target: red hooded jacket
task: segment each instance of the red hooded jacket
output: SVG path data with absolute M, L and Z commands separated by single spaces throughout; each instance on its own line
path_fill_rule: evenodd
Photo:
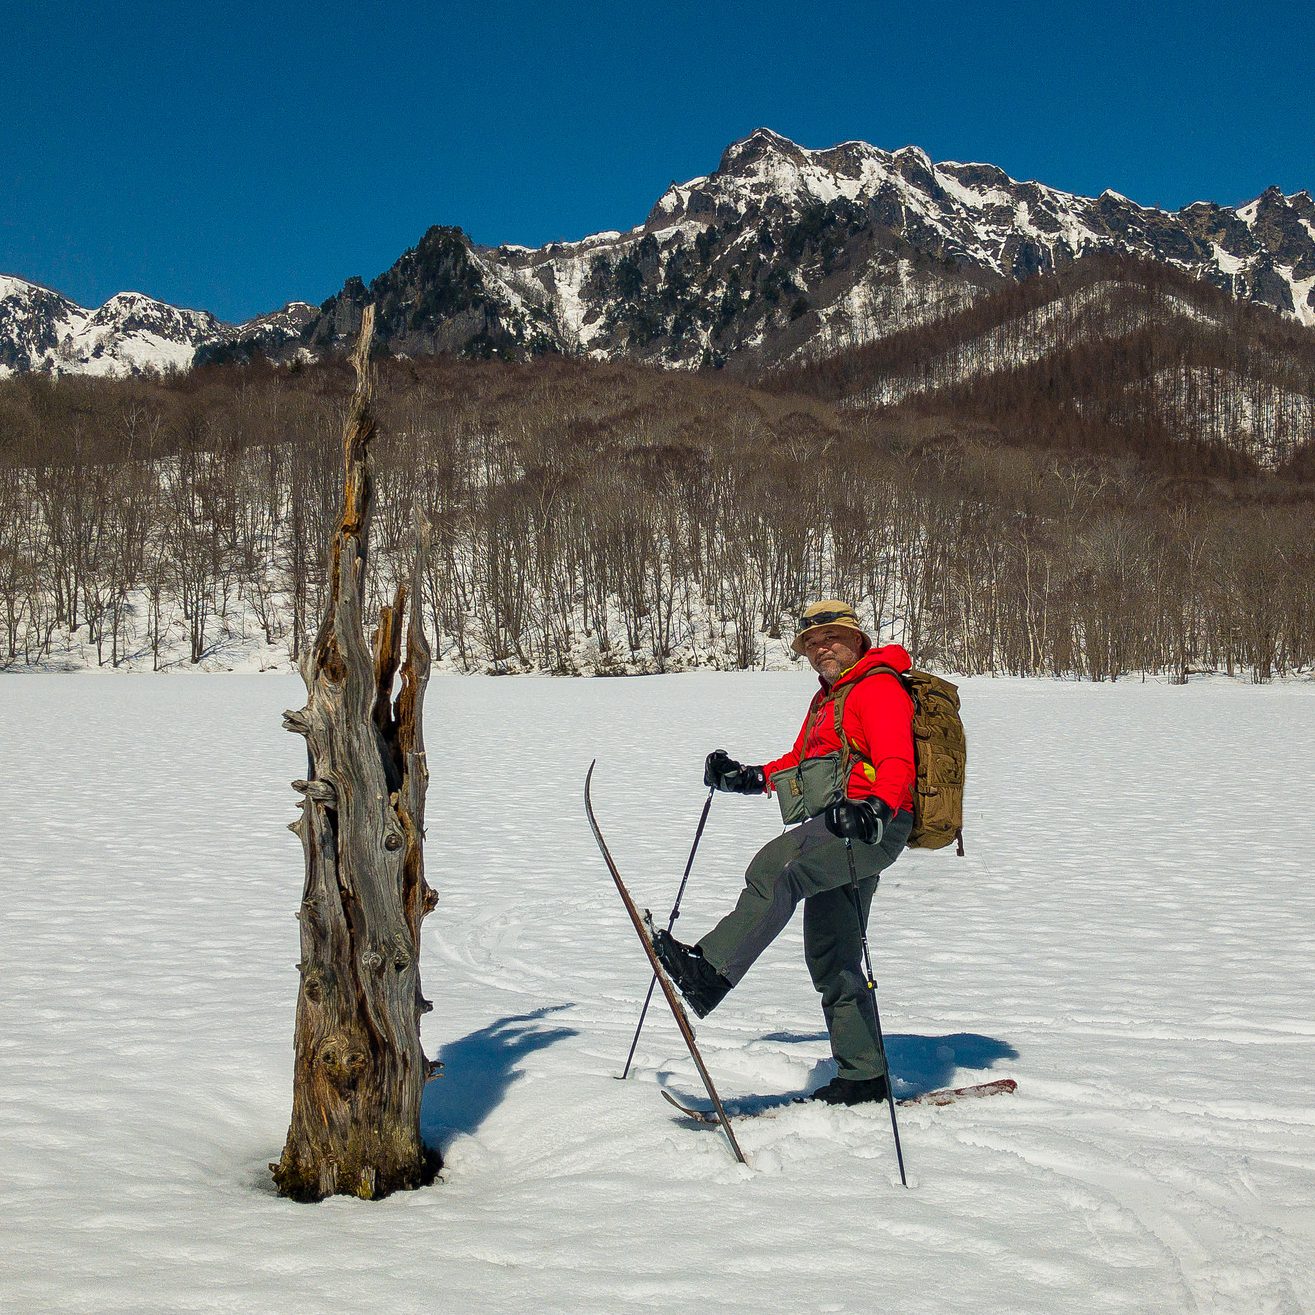
M 915 768 L 912 727 L 913 703 L 901 682 L 886 673 L 863 676 L 875 666 L 886 665 L 902 673 L 912 668 L 910 656 L 900 645 L 872 648 L 840 676 L 829 690 L 824 682 L 812 701 L 802 727 L 791 751 L 762 767 L 767 778 L 783 769 L 796 766 L 801 760 L 844 750 L 836 733 L 833 698 L 845 685 L 855 685 L 843 705 L 842 727 L 855 755 L 846 792 L 851 800 L 878 796 L 894 809 L 912 809 Z

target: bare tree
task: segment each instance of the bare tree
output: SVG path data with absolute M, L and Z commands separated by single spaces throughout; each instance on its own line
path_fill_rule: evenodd
M 376 500 L 363 611 L 373 613 L 411 579 L 407 509 L 416 501 L 439 529 L 423 563 L 423 604 L 438 660 L 462 670 L 653 670 L 690 664 L 760 666 L 784 650 L 782 622 L 806 597 L 849 597 L 929 666 L 1114 679 L 1129 671 L 1285 673 L 1315 662 L 1315 617 L 1309 523 L 1315 492 L 1315 342 L 1308 328 L 1216 315 L 1148 329 L 1156 297 L 1188 305 L 1217 294 L 1176 278 L 1127 293 L 1092 268 L 968 300 L 948 321 L 909 329 L 840 357 L 763 376 L 754 388 L 726 372 L 685 375 L 550 357 L 527 363 L 418 359 L 380 363 Z M 352 372 L 336 358 L 302 368 L 246 366 L 154 380 L 0 380 L 0 512 L 0 664 L 23 665 L 89 654 L 108 663 L 211 659 L 240 630 L 307 658 L 331 590 L 322 551 L 340 520 L 339 452 Z
M 374 319 L 373 306 L 366 308 L 353 360 L 358 381 L 344 428 L 344 489 L 341 515 L 331 543 L 327 608 L 315 642 L 301 669 L 309 693 L 306 708 L 285 714 L 285 727 L 307 738 L 309 777 L 293 784 L 304 796 L 301 818 L 291 826 L 304 843 L 305 888 L 300 911 L 302 961 L 296 1021 L 293 1113 L 282 1159 L 271 1167 L 280 1193 L 304 1201 L 341 1193 L 371 1199 L 430 1182 L 439 1166 L 438 1154 L 424 1145 L 418 1126 L 423 1086 L 435 1067 L 423 1056 L 418 1020 L 430 1006 L 420 993 L 420 923 L 437 901 L 423 873 L 424 805 L 428 776 L 422 732 L 422 703 L 431 660 L 420 613 L 420 545 L 417 541 L 404 663 L 400 652 L 408 589 L 399 586 L 393 603 L 381 609 L 372 655 L 362 628 L 373 486 L 369 445 L 376 429 L 372 406 L 374 375 L 369 357 Z M 400 671 L 400 692 L 391 693 Z

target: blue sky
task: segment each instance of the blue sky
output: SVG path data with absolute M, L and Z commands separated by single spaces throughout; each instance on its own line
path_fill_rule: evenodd
M 538 243 L 638 224 L 669 182 L 711 172 L 725 146 L 763 124 L 811 148 L 856 138 L 890 149 L 916 143 L 937 159 L 993 161 L 1013 175 L 1092 195 L 1109 186 L 1141 203 L 1176 208 L 1199 198 L 1237 204 L 1275 183 L 1287 192 L 1315 188 L 1315 3 L 1089 3 L 853 2 L 555 3 L 250 2 L 86 3 L 0 0 L 5 72 L 0 79 L 0 269 L 48 284 L 88 306 L 129 288 L 237 321 L 295 298 L 321 301 L 353 274 L 373 278 L 435 222 L 462 226 L 476 241 Z

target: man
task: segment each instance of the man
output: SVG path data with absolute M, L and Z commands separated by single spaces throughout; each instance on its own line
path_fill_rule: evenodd
M 872 999 L 862 967 L 860 916 L 864 926 L 881 871 L 896 860 L 911 832 L 915 770 L 912 728 L 913 704 L 901 681 L 880 666 L 902 673 L 912 668 L 908 653 L 896 644 L 875 649 L 852 608 L 840 600 L 821 600 L 804 609 L 792 647 L 809 661 L 821 682 L 792 750 L 763 766 L 744 766 L 719 749 L 705 759 L 705 785 L 742 794 L 779 793 L 786 822 L 801 822 L 761 848 L 746 870 L 745 886 L 734 909 L 694 946 L 683 945 L 663 929 L 654 937 L 657 956 L 698 1017 L 706 1016 L 740 980 L 804 901 L 804 949 L 814 986 L 819 991 L 838 1074 L 811 1098 L 846 1105 L 887 1099 L 888 1087 Z M 859 899 L 855 906 L 851 872 L 857 877 Z

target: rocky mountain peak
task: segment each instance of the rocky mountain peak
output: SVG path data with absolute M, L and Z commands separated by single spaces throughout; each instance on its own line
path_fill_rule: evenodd
M 549 350 L 691 368 L 747 355 L 762 361 L 786 361 L 878 339 L 953 312 L 996 285 L 1058 270 L 1100 253 L 1162 263 L 1315 327 L 1315 206 L 1308 191 L 1286 196 L 1275 186 L 1238 208 L 1200 201 L 1175 213 L 1144 206 L 1110 189 L 1092 198 L 1013 178 L 992 163 L 935 162 L 917 145 L 890 151 L 856 140 L 814 151 L 762 126 L 726 148 L 714 172 L 668 186 L 641 226 L 540 247 L 476 247 L 459 227 L 433 226 L 387 270 L 369 282 L 352 278 L 317 310 L 290 308 L 231 329 L 206 316 L 125 292 L 92 312 L 22 280 L 0 279 L 0 370 L 121 372 L 154 368 L 185 368 L 194 360 L 243 360 L 258 352 L 281 359 L 339 349 L 355 334 L 365 302 L 378 304 L 380 338 L 393 352 L 523 356 Z
M 768 128 L 760 126 L 746 137 L 728 146 L 722 155 L 717 172 L 723 174 L 748 170 L 769 157 L 780 157 L 802 165 L 805 161 L 805 152 L 793 142 Z
M 938 189 L 938 183 L 934 175 L 935 167 L 926 152 L 915 146 L 906 146 L 894 152 L 892 159 L 896 172 L 913 185 L 929 193 Z

